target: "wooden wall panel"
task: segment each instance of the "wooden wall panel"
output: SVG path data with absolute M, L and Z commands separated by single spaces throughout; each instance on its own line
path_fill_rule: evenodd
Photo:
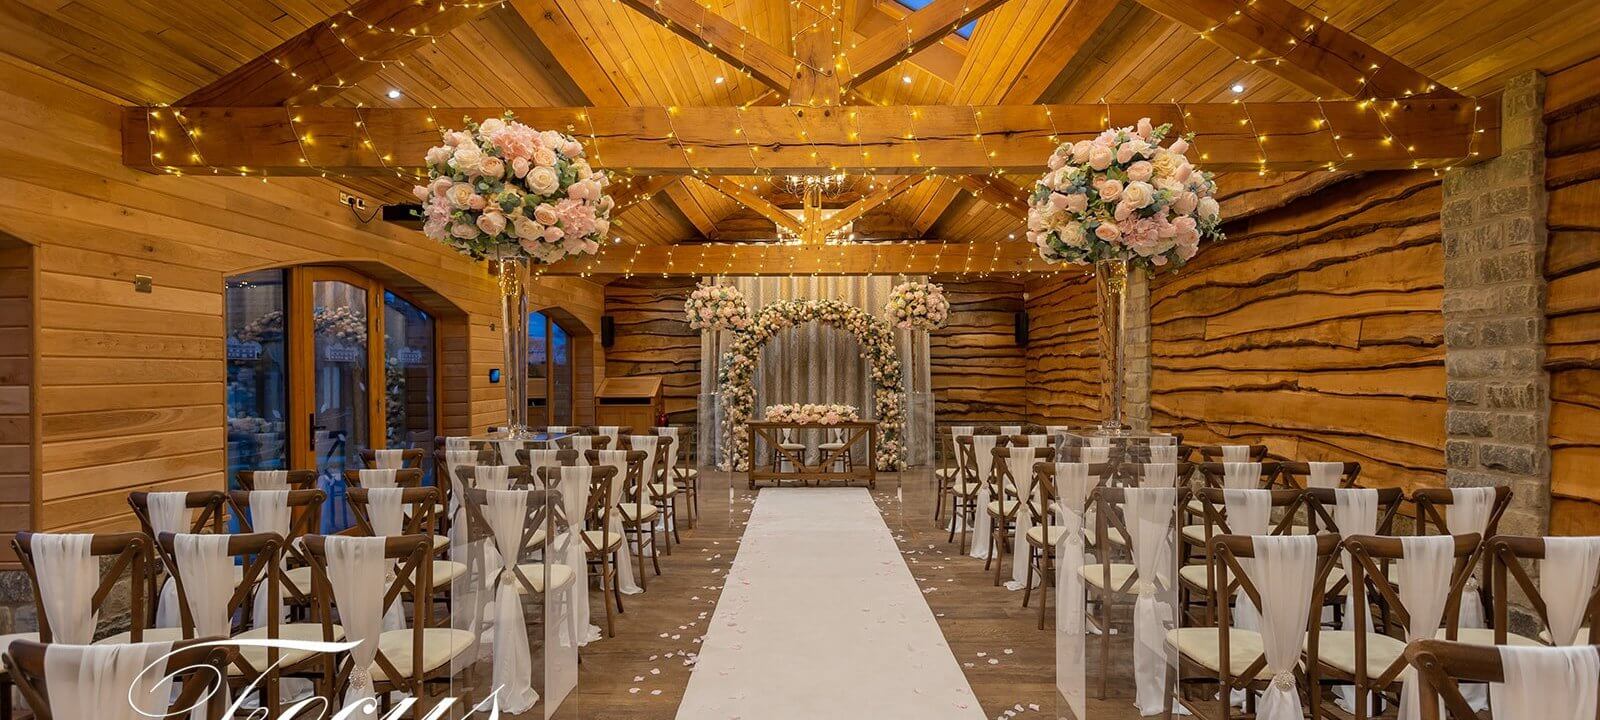
M 1430 173 L 1378 173 L 1323 189 L 1316 194 L 1227 227 L 1228 241 L 1208 248 L 1180 272 L 1157 277 L 1152 286 L 1152 406 L 1154 427 L 1181 432 L 1192 442 L 1245 441 L 1265 443 L 1278 455 L 1304 460 L 1341 459 L 1360 461 L 1366 484 L 1415 486 L 1442 485 L 1445 397 L 1442 303 L 1443 255 L 1438 218 L 1441 205 L 1441 182 Z
M 1600 481 L 1593 470 L 1600 465 L 1600 95 L 1584 101 L 1569 101 L 1558 116 L 1548 117 L 1546 184 L 1549 195 L 1549 243 L 1546 263 L 1548 328 L 1546 335 L 1551 387 L 1550 433 L 1552 486 L 1550 529 L 1557 534 L 1600 534 Z M 1559 76 L 1550 80 L 1554 88 Z
M 1022 285 L 1016 281 L 993 279 L 959 279 L 952 277 L 934 277 L 933 281 L 942 285 L 952 306 L 947 326 L 930 334 L 929 365 L 937 422 L 954 422 L 980 420 L 1022 420 L 1026 413 L 1027 395 L 1025 350 L 1016 344 L 1014 336 L 1014 315 L 1023 308 Z
M 684 302 L 697 285 L 699 279 L 691 277 L 657 278 L 636 277 L 614 281 L 605 288 L 605 312 L 614 318 L 616 335 L 613 346 L 606 351 L 606 376 L 611 377 L 640 376 L 662 376 L 668 420 L 673 424 L 695 424 L 700 388 L 701 358 L 700 331 L 691 329 L 684 317 Z
M 321 180 L 154 176 L 122 167 L 118 104 L 61 78 L 7 59 L 0 66 L 0 128 L 17 140 L 0 153 L 0 232 L 38 244 L 38 408 L 44 433 L 35 519 L 46 530 L 98 530 L 133 527 L 124 496 L 133 490 L 222 488 L 225 459 L 222 416 L 224 397 L 222 294 L 224 276 L 263 267 L 315 263 L 347 265 L 401 289 L 439 317 L 446 377 L 440 383 L 445 432 L 479 431 L 503 420 L 503 390 L 488 380 L 488 369 L 502 366 L 497 289 L 485 268 L 411 231 L 380 223 L 362 224 L 338 200 L 338 187 Z M 559 306 L 597 329 L 604 293 L 596 283 L 570 278 L 537 280 L 530 300 L 535 307 Z M 135 293 L 130 282 L 137 273 L 154 277 L 154 292 Z M 604 355 L 596 347 L 590 354 L 590 377 L 604 374 Z
M 33 387 L 35 376 L 32 358 L 35 350 L 32 302 L 34 247 L 0 235 L 0 544 L 0 568 L 17 568 L 15 556 L 10 546 L 10 534 L 32 528 L 33 493 L 35 472 L 35 430 L 31 412 L 34 406 Z
M 1031 332 L 1027 352 L 1027 416 L 1029 421 L 1041 425 L 1079 425 L 1096 423 L 1102 419 L 1099 400 L 1099 355 L 1096 334 L 1098 325 L 1094 278 L 1087 272 L 1073 267 L 1051 276 L 1028 281 L 1026 307 L 1030 318 Z

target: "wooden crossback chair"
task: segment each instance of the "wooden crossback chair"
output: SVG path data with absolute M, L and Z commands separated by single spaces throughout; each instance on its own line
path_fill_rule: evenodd
M 227 500 L 226 493 L 219 491 L 192 491 L 185 494 L 185 507 L 191 510 L 190 533 L 223 533 L 226 527 L 226 514 L 224 510 Z M 151 547 L 152 557 L 155 561 L 146 566 L 150 576 L 146 585 L 150 598 L 149 612 L 154 621 L 159 597 L 167 575 L 167 569 Z M 157 532 L 152 523 L 149 507 L 149 492 L 129 492 L 128 501 L 144 534 L 152 539 Z
M 989 558 L 984 562 L 986 571 L 992 561 L 995 566 L 994 586 L 999 586 L 1002 581 L 1005 563 L 1004 556 L 1009 551 L 1014 553 L 1020 550 L 1012 546 L 1011 531 L 1023 506 L 1029 504 L 1033 495 L 1035 474 L 1030 471 L 1026 477 L 1015 477 L 1009 463 L 1010 454 L 1013 449 L 1026 446 L 1005 446 L 992 449 L 993 466 L 990 475 L 990 502 L 985 511 L 989 513 L 991 521 L 990 546 Z M 1034 463 L 1051 460 L 1055 454 L 1054 449 L 1047 447 L 1033 447 L 1032 452 Z
M 1048 589 L 1056 582 L 1055 563 L 1056 546 L 1065 539 L 1065 526 L 1055 522 L 1055 510 L 1060 499 L 1055 477 L 1056 467 L 1054 462 L 1043 461 L 1034 463 L 1035 482 L 1039 490 L 1039 502 L 1029 502 L 1027 506 L 1034 524 L 1025 535 L 1028 553 L 1027 585 L 1024 589 L 1023 607 L 1028 607 L 1035 571 L 1040 579 L 1040 608 L 1038 628 L 1045 629 Z M 1095 463 L 1087 467 L 1087 474 L 1096 480 L 1096 487 L 1103 485 L 1112 474 L 1114 465 L 1108 463 Z M 1085 497 L 1085 506 L 1074 509 L 1079 513 L 1085 513 L 1089 497 Z M 1086 526 L 1082 531 L 1086 535 L 1090 531 Z
M 1220 461 L 1209 461 L 1196 464 L 1203 487 L 1220 488 L 1225 487 L 1226 472 L 1224 463 Z M 1280 468 L 1280 463 L 1272 461 L 1253 461 L 1258 463 L 1261 467 L 1260 481 L 1258 487 L 1263 488 L 1270 488 Z
M 671 555 L 673 542 L 681 544 L 678 527 L 677 499 L 679 492 L 678 486 L 669 475 L 667 464 L 667 456 L 675 451 L 673 437 L 657 434 L 650 469 L 651 477 L 644 479 L 649 496 L 657 510 L 658 516 L 662 519 L 663 535 L 668 541 L 662 544 L 666 555 Z M 629 449 L 633 449 L 632 436 L 624 436 L 622 444 Z
M 1149 462 L 1152 456 L 1151 443 L 1129 443 L 1124 446 L 1122 462 L 1140 463 Z M 1181 436 L 1177 436 L 1179 441 L 1171 444 L 1176 446 L 1176 458 L 1178 462 L 1187 463 L 1192 463 L 1197 450 L 1195 446 L 1181 444 Z
M 616 511 L 615 497 L 623 491 L 625 475 L 618 473 L 614 466 L 600 465 L 592 468 L 589 494 L 584 512 L 584 530 L 581 534 L 588 563 L 598 568 L 607 620 L 607 637 L 615 637 L 612 605 L 618 614 L 623 613 L 622 598 L 616 574 L 615 553 L 624 545 L 625 533 L 611 532 L 611 522 Z
M 1322 632 L 1320 652 L 1310 657 L 1320 668 L 1319 673 L 1326 681 L 1354 686 L 1355 718 L 1362 720 L 1368 717 L 1372 698 L 1383 697 L 1388 702 L 1397 704 L 1400 673 L 1405 669 L 1405 642 L 1394 635 L 1404 636 L 1409 623 L 1410 611 L 1400 600 L 1397 587 L 1384 567 L 1404 560 L 1403 542 L 1399 537 L 1357 536 L 1344 538 L 1342 546 L 1351 556 L 1350 583 L 1352 590 L 1370 598 L 1375 593 L 1395 620 L 1392 627 L 1376 626 L 1374 631 L 1366 631 L 1370 610 L 1368 602 L 1355 602 L 1355 616 L 1345 630 Z M 1453 537 L 1453 562 L 1449 588 L 1439 589 L 1446 597 L 1441 623 L 1452 640 L 1457 630 L 1461 594 L 1474 553 L 1481 540 L 1475 533 Z
M 228 647 L 204 644 L 221 638 L 173 642 L 174 653 L 167 658 L 166 671 L 185 670 L 178 683 L 179 691 L 169 704 L 167 712 L 159 717 L 169 720 L 182 720 L 190 717 L 188 709 L 196 704 L 209 690 L 210 694 L 205 706 L 206 717 L 219 718 L 226 714 L 226 693 L 214 692 L 218 678 L 225 678 L 232 653 Z M 33 712 L 34 720 L 84 720 L 64 717 L 54 712 L 49 694 L 46 661 L 48 644 L 17 640 L 3 656 L 7 674 L 16 679 L 17 687 Z
M 424 449 L 418 448 L 402 449 L 401 455 L 403 468 L 420 468 L 427 453 Z M 362 466 L 366 468 L 377 468 L 376 460 L 378 451 L 374 449 L 361 449 L 360 454 Z
M 1494 644 L 1501 645 L 1513 640 L 1509 627 L 1509 601 L 1512 581 L 1521 590 L 1541 624 L 1539 642 L 1545 644 L 1555 644 L 1550 629 L 1550 620 L 1547 599 L 1539 583 L 1535 581 L 1527 566 L 1545 558 L 1545 539 L 1541 537 L 1509 536 L 1493 536 L 1485 545 L 1485 551 L 1489 559 L 1493 599 L 1493 618 Z M 1584 620 L 1580 627 L 1577 642 L 1587 644 L 1600 644 L 1600 590 L 1589 588 L 1588 594 L 1583 598 Z
M 1419 710 L 1421 720 L 1477 720 L 1481 717 L 1464 697 L 1460 687 L 1460 683 L 1500 683 L 1506 680 L 1502 656 L 1496 647 L 1436 639 L 1420 639 L 1410 644 L 1405 651 L 1405 660 L 1416 669 L 1419 692 Z M 1566 677 L 1550 679 L 1551 683 L 1574 684 L 1600 684 L 1600 678 Z M 1600 719 L 1600 709 L 1595 716 Z
M 1210 555 L 1214 538 L 1239 533 L 1228 522 L 1224 488 L 1202 487 L 1194 490 L 1194 496 L 1202 505 L 1202 525 L 1186 525 L 1181 529 L 1179 558 L 1191 558 L 1191 548 L 1198 548 L 1201 560 L 1179 567 L 1180 606 L 1189 612 L 1198 604 L 1193 600 L 1197 596 L 1204 599 L 1202 609 L 1205 613 L 1193 618 L 1198 625 L 1211 625 L 1216 617 L 1210 613 L 1218 607 L 1227 606 L 1234 595 L 1230 593 L 1220 598 L 1216 597 L 1218 583 L 1216 558 Z M 1270 494 L 1270 514 L 1278 519 L 1269 521 L 1266 535 L 1305 534 L 1305 526 L 1296 525 L 1297 514 L 1305 505 L 1305 491 L 1258 488 Z
M 528 485 L 532 476 L 529 469 L 526 465 L 512 465 L 507 467 L 508 483 L 511 488 Z M 455 484 L 462 491 L 476 488 L 477 483 L 476 474 L 476 466 L 471 467 L 461 467 L 457 469 L 458 475 Z
M 1454 495 L 1450 488 L 1420 488 L 1412 492 L 1411 499 L 1416 511 L 1416 535 L 1455 534 L 1456 529 L 1450 528 L 1448 522 L 1448 507 L 1454 503 Z M 1486 540 L 1498 534 L 1498 525 L 1512 501 L 1512 489 L 1508 486 L 1498 486 L 1495 490 L 1486 527 L 1480 536 L 1480 540 Z M 1493 601 L 1491 583 L 1487 582 L 1489 575 L 1489 559 L 1481 542 L 1473 554 L 1472 564 L 1481 571 L 1480 578 L 1485 581 L 1478 585 L 1477 597 L 1470 600 L 1481 603 L 1484 608 L 1486 618 Z
M 551 560 L 535 561 L 532 557 L 549 547 L 551 538 L 570 531 L 562 509 L 562 498 L 559 490 L 521 488 L 512 491 L 527 493 L 526 518 L 521 536 L 517 542 L 519 562 L 512 568 L 512 577 L 521 595 L 537 596 L 569 586 L 577 576 L 566 564 Z M 489 490 L 469 489 L 463 495 L 470 539 L 494 542 L 494 533 L 485 514 L 489 499 Z M 499 580 L 505 569 L 498 567 L 486 568 L 492 588 Z
M 1287 461 L 1278 463 L 1277 481 L 1280 486 L 1287 488 L 1309 489 L 1309 478 L 1311 471 L 1311 464 L 1307 462 L 1293 462 Z M 1342 462 L 1342 468 L 1339 478 L 1337 487 L 1348 488 L 1355 486 L 1361 469 L 1360 462 Z
M 417 488 L 422 486 L 423 474 L 421 468 L 403 468 L 395 471 L 395 481 L 396 487 L 405 488 Z M 354 489 L 363 487 L 361 480 L 361 472 L 358 468 L 354 470 L 346 470 L 344 474 L 348 488 Z
M 573 439 L 580 436 L 590 437 L 590 447 L 587 449 L 607 449 L 611 439 L 609 435 L 596 434 L 585 432 L 579 432 L 572 435 L 565 436 L 557 440 L 557 447 L 564 449 L 575 449 Z
M 1337 526 L 1332 509 L 1337 505 L 1335 488 L 1310 488 L 1304 490 L 1307 510 L 1306 517 L 1311 533 L 1327 532 L 1340 535 L 1348 534 Z M 1378 514 L 1376 534 L 1382 536 L 1392 535 L 1394 523 L 1405 501 L 1403 489 L 1396 487 L 1374 489 L 1378 494 Z
M 384 543 L 384 558 L 395 563 L 391 579 L 383 589 L 379 612 L 407 597 L 413 598 L 410 628 L 383 632 L 371 676 L 375 696 L 379 698 L 383 714 L 390 709 L 390 691 L 399 691 L 424 700 L 418 706 L 426 709 L 430 687 L 450 687 L 453 659 L 467 651 L 476 640 L 469 631 L 447 627 L 437 627 L 430 592 L 416 590 L 434 585 L 431 575 L 433 543 L 425 533 L 387 537 Z M 309 535 L 302 542 L 314 569 L 314 595 L 319 601 L 318 615 L 331 633 L 337 601 L 329 573 L 327 536 Z M 330 697 L 342 697 L 349 686 L 354 664 L 348 653 L 335 662 L 323 685 Z
M 309 490 L 315 488 L 316 482 L 316 472 L 311 470 L 288 470 L 286 483 L 291 490 Z M 235 478 L 239 488 L 248 491 L 257 489 L 256 477 L 257 471 L 241 471 L 236 474 Z
M 1251 631 L 1235 631 L 1226 603 L 1219 599 L 1241 593 L 1258 608 L 1262 607 L 1261 578 L 1252 578 L 1240 561 L 1255 558 L 1256 550 L 1253 536 L 1224 534 L 1213 537 L 1208 543 L 1207 556 L 1214 561 L 1218 592 L 1211 594 L 1212 609 L 1207 613 L 1217 619 L 1214 627 L 1188 627 L 1169 631 L 1165 645 L 1178 655 L 1178 688 L 1166 694 L 1166 717 L 1172 717 L 1172 704 L 1177 701 L 1199 718 L 1207 717 L 1198 703 L 1182 698 L 1181 687 L 1186 683 L 1215 684 L 1218 688 L 1216 699 L 1219 717 L 1226 719 L 1232 715 L 1231 690 L 1238 689 L 1252 691 L 1247 709 L 1253 714 L 1254 692 L 1262 691 L 1273 681 L 1259 638 Z M 1325 535 L 1316 537 L 1316 566 L 1313 574 L 1304 648 L 1314 658 L 1318 652 L 1321 629 L 1320 614 L 1328 575 L 1336 563 L 1340 542 L 1336 536 Z M 1313 720 L 1320 717 L 1318 665 L 1296 662 L 1295 672 L 1298 688 Z M 1213 697 L 1207 690 L 1205 698 Z
M 302 537 L 316 533 L 320 528 L 321 511 L 326 499 L 326 493 L 319 489 L 291 490 L 287 497 L 287 504 L 290 509 L 290 527 L 288 535 L 284 538 L 281 553 L 284 560 L 277 569 L 281 601 L 290 611 L 291 619 L 304 619 L 315 606 L 310 594 L 312 587 L 312 570 L 297 541 Z M 242 532 L 252 533 L 256 531 L 250 511 L 251 498 L 250 491 L 234 491 L 229 493 L 229 505 L 240 520 Z
M 401 535 L 429 537 L 433 555 L 437 556 L 448 550 L 448 537 L 431 533 L 436 524 L 435 513 L 439 507 L 439 490 L 433 487 L 410 487 L 401 490 L 401 503 L 404 517 Z M 430 588 L 446 608 L 450 607 L 450 586 L 455 579 L 466 573 L 467 567 L 461 562 L 434 557 L 428 574 L 432 581 Z M 369 501 L 371 490 L 364 488 L 351 488 L 347 493 L 347 499 L 356 522 L 354 535 L 377 536 L 372 520 Z
M 153 562 L 150 536 L 141 533 L 116 533 L 112 534 L 95 534 L 90 543 L 90 554 L 102 560 L 100 581 L 93 594 L 91 607 L 102 607 L 124 578 L 135 591 L 129 592 L 130 608 L 130 628 L 127 632 L 128 642 L 142 642 L 151 616 L 144 605 L 149 601 L 149 595 L 140 588 L 149 578 L 148 566 Z M 39 589 L 39 570 L 35 563 L 33 552 L 34 537 L 39 534 L 22 530 L 13 537 L 12 546 L 30 580 L 39 624 L 39 640 L 43 643 L 55 642 L 55 632 L 44 609 L 44 601 Z
M 1132 487 L 1142 487 L 1146 485 L 1146 462 L 1142 461 L 1124 460 L 1114 466 L 1110 480 L 1111 484 Z M 1175 485 L 1188 485 L 1196 467 L 1196 463 L 1180 461 L 1175 464 Z
M 1234 445 L 1238 443 L 1225 443 L 1212 445 L 1202 445 L 1197 448 L 1204 462 L 1223 462 L 1225 455 L 1224 445 Z M 1268 446 L 1261 444 L 1247 444 L 1249 461 L 1256 462 L 1264 462 L 1268 454 Z
M 1110 669 L 1111 605 L 1117 596 L 1133 596 L 1138 579 L 1135 565 L 1131 560 L 1112 562 L 1111 537 L 1120 534 L 1126 548 L 1127 539 L 1134 538 L 1124 513 L 1129 489 L 1102 485 L 1091 492 L 1089 504 L 1094 510 L 1094 538 L 1092 543 L 1097 549 L 1098 562 L 1085 564 L 1079 571 L 1085 582 L 1086 601 L 1097 606 L 1100 649 L 1098 697 L 1102 699 L 1106 697 Z M 1180 516 L 1178 512 L 1189 500 L 1190 489 L 1178 486 L 1174 491 L 1175 507 L 1173 517 L 1169 519 L 1172 534 L 1177 535 Z
M 578 451 L 567 448 L 558 448 L 552 448 L 555 452 L 553 456 L 558 464 L 565 466 L 577 464 L 579 455 Z M 532 454 L 529 448 L 520 448 L 515 452 L 517 465 L 527 468 L 532 466 L 531 461 Z
M 654 525 L 657 511 L 655 505 L 645 497 L 643 464 L 648 454 L 641 450 L 604 451 L 607 452 L 623 452 L 623 463 L 620 467 L 620 482 L 614 482 L 612 490 L 621 490 L 620 498 L 613 492 L 611 499 L 617 514 L 621 519 L 625 536 L 632 539 L 633 552 L 638 571 L 638 583 L 642 589 L 647 589 L 647 578 L 644 567 L 644 561 L 647 549 L 655 574 L 660 575 L 659 554 L 655 552 L 656 544 Z M 597 467 L 601 465 L 601 451 L 591 450 L 585 454 L 589 465 Z
M 953 439 L 957 460 L 957 475 L 950 485 L 947 496 L 950 500 L 952 522 L 949 533 L 949 542 L 955 542 L 959 531 L 958 551 L 965 554 L 967 547 L 967 538 L 976 519 L 977 512 L 984 511 L 976 506 L 976 499 L 979 488 L 988 481 L 988 477 L 980 477 L 973 435 L 964 435 Z M 996 448 L 1002 446 L 1004 438 L 997 440 Z

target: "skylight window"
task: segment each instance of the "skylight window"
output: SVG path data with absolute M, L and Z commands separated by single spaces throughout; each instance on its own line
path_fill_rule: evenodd
M 920 10 L 929 5 L 932 4 L 933 0 L 896 0 L 897 3 L 913 11 Z M 965 39 L 970 37 L 978 21 L 974 20 L 957 29 L 955 34 Z

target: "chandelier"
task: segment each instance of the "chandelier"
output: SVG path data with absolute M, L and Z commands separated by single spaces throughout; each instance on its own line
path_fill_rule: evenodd
M 784 193 L 796 196 L 805 197 L 809 195 L 831 196 L 841 194 L 850 190 L 854 185 L 854 179 L 845 172 L 827 175 L 789 175 L 776 178 L 774 184 Z

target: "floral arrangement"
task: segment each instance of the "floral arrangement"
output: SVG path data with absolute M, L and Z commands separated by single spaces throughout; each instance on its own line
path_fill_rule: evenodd
M 539 263 L 550 263 L 574 254 L 594 254 L 609 229 L 609 216 L 615 202 L 605 192 L 608 176 L 589 167 L 582 145 L 572 136 L 549 130 L 539 131 L 519 122 L 510 113 L 478 123 L 464 118 L 465 130 L 442 132 L 443 144 L 429 149 L 426 158 L 430 184 L 414 187 L 414 193 L 423 204 L 424 234 L 475 258 L 528 257 Z
M 1180 265 L 1195 255 L 1202 239 L 1221 240 L 1220 213 L 1212 174 L 1195 168 L 1184 155 L 1189 148 L 1189 137 L 1177 139 L 1165 148 L 1161 144 L 1171 129 L 1170 123 L 1155 127 L 1147 117 L 1133 126 L 1106 130 L 1094 139 L 1061 144 L 1048 160 L 1049 169 L 1035 184 L 1028 215 L 1028 239 L 1038 246 L 1041 257 L 1050 262 L 1091 263 L 1104 260 L 1125 260 L 1152 270 L 1168 265 Z
M 950 303 L 946 298 L 940 285 L 924 282 L 905 282 L 892 289 L 883 313 L 893 325 L 902 329 L 931 330 L 943 327 L 950 313 Z
M 764 414 L 764 419 L 769 422 L 797 423 L 830 425 L 860 420 L 858 409 L 853 406 L 845 404 L 807 404 L 780 404 L 767 407 Z
M 884 471 L 900 469 L 906 449 L 901 438 L 905 422 L 902 407 L 902 372 L 890 326 L 860 309 L 836 299 L 777 301 L 762 308 L 746 331 L 737 333 L 719 368 L 718 378 L 725 409 L 723 420 L 723 469 L 748 470 L 748 422 L 752 414 L 755 397 L 753 378 L 760 350 L 778 331 L 796 324 L 813 320 L 829 323 L 850 333 L 858 340 L 863 358 L 869 361 L 874 389 L 873 407 L 881 430 L 875 465 Z
M 685 300 L 685 313 L 691 329 L 731 330 L 744 330 L 750 325 L 751 319 L 749 307 L 741 291 L 734 286 L 701 284 Z

